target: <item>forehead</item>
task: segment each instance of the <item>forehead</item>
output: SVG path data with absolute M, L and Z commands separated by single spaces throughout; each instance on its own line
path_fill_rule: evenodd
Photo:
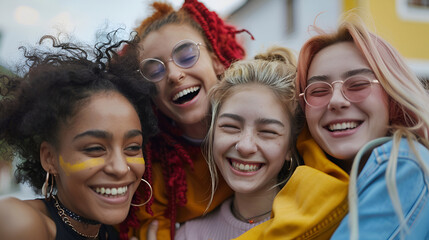
M 153 57 L 165 56 L 169 56 L 174 46 L 180 41 L 185 39 L 189 39 L 195 42 L 204 43 L 204 40 L 200 33 L 188 24 L 176 25 L 178 24 L 170 24 L 162 27 L 158 30 L 154 31 L 150 33 L 143 39 L 141 43 L 143 47 L 142 58 Z
M 251 117 L 266 118 L 266 117 L 283 119 L 287 118 L 287 113 L 284 105 L 276 95 L 268 87 L 257 84 L 247 84 L 249 85 L 238 86 L 234 89 L 230 90 L 232 91 L 229 97 L 225 99 L 221 108 L 220 113 L 228 112 Z
M 63 123 L 59 133 L 65 133 L 67 132 L 71 134 L 84 131 L 92 128 L 109 130 L 113 129 L 115 124 L 121 125 L 126 123 L 130 128 L 136 128 L 140 129 L 140 123 L 138 115 L 132 104 L 125 97 L 118 93 L 114 92 L 101 92 L 93 95 L 87 99 L 85 99 L 83 104 L 78 104 L 75 114 L 65 123 Z
M 371 69 L 368 63 L 364 57 L 359 51 L 355 45 L 351 42 L 340 42 L 326 47 L 318 52 L 314 57 L 309 67 L 307 79 L 311 78 L 315 76 L 326 76 L 329 80 L 329 78 L 336 79 L 342 79 L 342 75 L 347 72 L 357 69 Z

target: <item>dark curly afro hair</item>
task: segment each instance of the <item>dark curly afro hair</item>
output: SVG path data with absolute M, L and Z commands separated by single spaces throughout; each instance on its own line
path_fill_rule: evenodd
M 0 141 L 10 146 L 21 160 L 17 167 L 16 176 L 19 182 L 29 183 L 37 193 L 40 193 L 46 174 L 41 165 L 39 153 L 41 142 L 46 141 L 56 146 L 58 127 L 61 122 L 65 122 L 74 115 L 76 111 L 85 105 L 87 99 L 94 94 L 100 92 L 118 92 L 126 97 L 132 103 L 140 117 L 143 135 L 145 141 L 157 132 L 157 122 L 151 107 L 150 98 L 156 91 L 153 85 L 142 81 L 136 65 L 130 64 L 136 61 L 131 54 L 125 57 L 119 56 L 116 51 L 126 44 L 128 48 L 137 47 L 138 38 L 134 34 L 130 34 L 130 40 L 116 41 L 117 30 L 108 34 L 105 41 L 96 44 L 94 48 L 69 42 L 64 43 L 52 36 L 43 36 L 40 40 L 40 44 L 30 50 L 22 48 L 26 61 L 20 68 L 25 70 L 25 74 L 17 75 L 11 77 L 1 76 L 0 81 Z M 48 47 L 44 46 L 48 42 L 52 42 L 52 46 Z

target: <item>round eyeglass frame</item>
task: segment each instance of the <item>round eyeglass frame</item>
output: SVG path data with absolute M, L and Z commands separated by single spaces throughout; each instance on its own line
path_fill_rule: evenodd
M 320 108 L 324 107 L 330 103 L 328 102 L 332 99 L 333 93 L 334 87 L 333 89 L 334 84 L 341 83 L 342 85 L 340 89 L 341 92 L 344 98 L 350 102 L 354 102 L 354 103 L 363 101 L 365 99 L 371 94 L 372 90 L 373 89 L 370 89 L 369 93 L 361 99 L 356 101 L 351 99 L 345 94 L 343 87 L 345 82 L 357 76 L 353 76 L 343 80 L 337 80 L 330 83 L 322 81 L 320 81 L 314 82 L 308 85 L 304 90 L 304 92 L 299 94 L 299 97 L 303 97 L 306 104 L 314 108 Z M 331 91 L 329 100 L 326 101 L 326 103 L 319 105 L 314 105 L 309 103 L 306 96 L 307 91 L 312 85 L 317 84 L 321 84 L 319 83 L 325 84 L 329 86 Z M 376 79 L 372 79 L 365 76 L 360 76 L 361 78 L 365 78 L 370 84 L 371 88 L 374 83 L 379 85 L 379 81 Z
M 200 55 L 200 46 L 203 46 L 203 44 L 199 42 L 196 42 L 192 40 L 188 39 L 185 39 L 180 41 L 175 44 L 170 55 L 170 58 L 166 61 L 169 62 L 173 61 L 175 65 L 183 69 L 187 69 L 192 67 L 198 62 Z M 195 60 L 191 65 L 187 66 L 183 66 L 178 63 L 173 55 L 173 54 L 177 48 L 186 43 L 191 43 L 195 45 L 197 49 L 197 56 Z M 143 77 L 144 78 L 148 81 L 151 82 L 158 82 L 164 79 L 166 75 L 165 73 L 161 78 L 157 79 L 153 79 L 144 75 L 143 71 L 141 71 L 143 65 L 148 62 L 151 61 L 155 61 L 161 64 L 166 71 L 168 69 L 167 68 L 165 64 L 162 60 L 155 58 L 147 58 L 143 60 L 142 60 L 139 65 L 139 70 L 138 70 Z

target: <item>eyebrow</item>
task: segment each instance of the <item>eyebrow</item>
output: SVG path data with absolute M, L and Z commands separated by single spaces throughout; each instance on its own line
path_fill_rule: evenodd
M 351 70 L 346 72 L 341 75 L 342 78 L 345 79 L 349 77 L 361 74 L 374 74 L 372 70 L 368 68 L 360 68 L 362 69 L 357 69 Z M 312 77 L 307 80 L 307 84 L 309 84 L 316 81 L 327 81 L 330 77 L 327 76 L 329 75 L 317 75 Z
M 361 74 L 374 74 L 372 70 L 368 68 L 360 68 L 362 69 L 357 69 L 349 71 L 346 72 L 342 74 L 342 76 L 343 78 L 347 78 L 353 76 Z
M 237 121 L 241 123 L 244 122 L 244 118 L 241 117 L 241 116 L 234 114 L 228 113 L 224 113 L 222 114 L 217 118 L 230 118 Z
M 261 119 L 257 119 L 256 123 L 259 124 L 265 125 L 272 124 L 280 125 L 280 126 L 284 127 L 284 124 L 280 121 L 275 119 L 265 118 L 259 118 Z
M 73 138 L 73 141 L 80 138 L 87 136 L 89 136 L 97 138 L 109 139 L 113 138 L 113 135 L 112 134 L 102 130 L 88 130 L 90 131 L 86 131 L 77 135 Z M 137 130 L 131 130 L 127 132 L 124 134 L 124 138 L 127 139 L 138 136 L 143 136 L 143 135 L 142 131 L 135 129 Z
M 131 130 L 124 134 L 124 138 L 127 139 L 132 138 L 138 136 L 143 136 L 143 135 L 142 131 L 135 129 L 137 130 Z
M 103 138 L 105 139 L 112 138 L 112 134 L 109 133 L 105 131 L 99 130 L 89 130 L 87 131 L 86 131 L 77 135 L 73 138 L 73 142 L 74 141 L 80 138 L 87 136 L 95 137 L 96 138 Z
M 268 125 L 269 124 L 275 124 L 284 127 L 284 124 L 280 121 L 275 119 L 267 118 L 260 118 L 256 120 L 256 124 Z M 238 115 L 229 113 L 224 113 L 219 116 L 219 118 L 230 118 L 239 122 L 242 123 L 245 121 L 244 118 Z

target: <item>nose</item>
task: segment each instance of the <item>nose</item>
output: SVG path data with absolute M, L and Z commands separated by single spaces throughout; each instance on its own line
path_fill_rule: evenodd
M 245 156 L 250 155 L 256 152 L 257 150 L 257 145 L 255 139 L 255 138 L 251 132 L 245 132 L 241 134 L 240 138 L 236 144 L 235 147 L 239 154 Z
M 342 109 L 347 108 L 350 106 L 350 101 L 347 99 L 345 97 L 342 90 L 342 84 L 335 84 L 334 86 L 333 84 L 332 96 L 328 104 L 328 109 L 331 110 L 338 110 Z
M 174 60 L 169 60 L 167 64 L 167 75 L 169 83 L 177 83 L 184 79 L 185 74 L 183 73 L 183 69 L 177 66 L 173 61 Z
M 104 171 L 109 175 L 115 176 L 117 177 L 121 177 L 127 174 L 128 170 L 128 164 L 126 160 L 126 158 L 122 153 L 122 151 L 114 151 L 109 157 L 109 159 L 107 159 L 107 163 L 105 168 Z

